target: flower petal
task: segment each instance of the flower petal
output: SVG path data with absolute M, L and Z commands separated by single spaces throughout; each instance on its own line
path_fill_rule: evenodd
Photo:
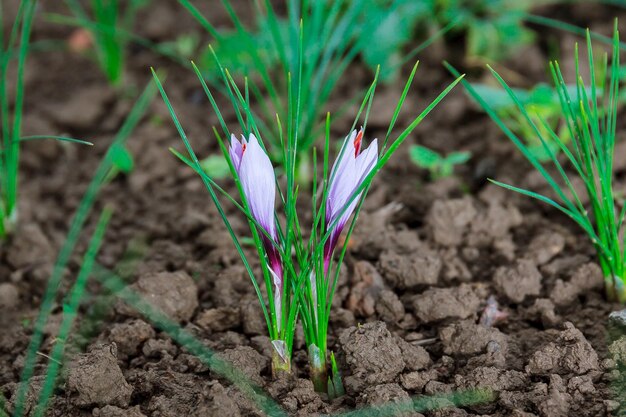
M 245 149 L 242 155 L 240 166 L 239 174 L 243 189 L 249 206 L 253 216 L 271 237 L 276 241 L 276 233 L 274 213 L 275 211 L 275 202 L 276 186 L 274 172 L 270 159 L 261 147 L 256 137 L 251 133 Z
M 234 166 L 236 171 L 239 173 L 239 169 L 240 167 L 243 150 L 242 144 L 239 141 L 234 134 L 231 134 L 230 144 L 229 149 L 229 155 Z
M 357 156 L 356 161 L 357 178 L 358 177 L 356 188 L 360 185 L 373 168 L 378 161 L 378 146 L 377 139 L 374 139 L 369 146 L 361 154 Z

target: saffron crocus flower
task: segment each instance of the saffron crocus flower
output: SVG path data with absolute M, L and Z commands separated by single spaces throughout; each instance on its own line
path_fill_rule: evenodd
M 274 244 L 277 240 L 275 217 L 275 203 L 276 185 L 273 167 L 269 158 L 260 145 L 255 135 L 251 133 L 247 141 L 243 136 L 240 142 L 234 135 L 231 135 L 229 154 L 240 180 L 245 197 L 252 215 L 257 222 L 267 233 L 261 236 L 268 259 L 269 269 L 272 275 L 274 287 L 274 300 L 276 312 L 277 330 L 280 330 L 282 308 L 281 307 L 283 288 L 283 271 L 280 255 Z
M 352 200 L 347 209 L 343 210 L 355 191 L 371 171 L 378 161 L 378 152 L 377 139 L 374 139 L 368 148 L 362 149 L 363 129 L 358 132 L 354 130 L 345 140 L 338 158 L 334 163 L 331 173 L 331 181 L 326 204 L 326 224 L 327 228 L 332 226 L 331 234 L 325 245 L 324 252 L 324 264 L 325 272 L 328 272 L 331 257 L 343 229 L 347 221 L 356 207 L 360 194 Z

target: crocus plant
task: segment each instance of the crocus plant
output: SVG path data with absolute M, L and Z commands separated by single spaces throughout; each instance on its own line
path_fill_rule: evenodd
M 330 135 L 330 114 L 326 118 L 324 147 L 319 172 L 317 150 L 313 149 L 310 157 L 314 164 L 313 181 L 301 189 L 311 189 L 313 219 L 310 227 L 303 227 L 296 206 L 300 188 L 296 181 L 300 115 L 303 111 L 300 96 L 303 86 L 301 82 L 292 80 L 288 98 L 290 119 L 285 124 L 277 117 L 277 127 L 280 137 L 271 139 L 283 144 L 282 170 L 274 170 L 263 141 L 255 115 L 251 108 L 247 79 L 243 91 L 215 57 L 239 124 L 238 131 L 244 134 L 238 137 L 229 128 L 203 75 L 194 64 L 194 69 L 219 121 L 222 133 L 215 127 L 214 132 L 230 168 L 241 202 L 220 186 L 201 166 L 156 74 L 155 79 L 188 153 L 173 152 L 200 175 L 227 228 L 247 270 L 263 311 L 273 348 L 272 373 L 290 372 L 293 342 L 297 321 L 301 321 L 309 354 L 310 374 L 316 388 L 333 396 L 341 394 L 341 382 L 333 354 L 328 352 L 327 335 L 332 302 L 348 242 L 365 197 L 375 175 L 427 114 L 437 105 L 460 80 L 455 80 L 402 131 L 390 141 L 399 114 L 417 69 L 416 64 L 400 97 L 381 146 L 376 138 L 366 146 L 366 125 L 378 79 L 378 73 L 364 96 L 351 128 L 343 141 L 335 144 Z M 259 268 L 254 268 L 232 227 L 218 196 L 222 196 L 240 210 L 247 219 L 260 263 Z M 341 143 L 335 162 L 330 166 L 330 154 Z M 360 130 L 354 129 L 359 121 L 364 125 Z M 223 138 L 230 138 L 227 144 Z
M 598 260 L 604 274 L 607 297 L 611 300 L 626 302 L 626 244 L 624 230 L 626 208 L 622 193 L 616 192 L 613 187 L 614 182 L 613 161 L 615 149 L 620 77 L 619 54 L 620 45 L 616 21 L 612 43 L 612 59 L 610 63 L 607 54 L 597 67 L 595 62 L 589 30 L 586 37 L 590 84 L 586 86 L 579 69 L 579 57 L 577 44 L 575 50 L 576 85 L 573 92 L 566 84 L 558 62 L 551 62 L 550 67 L 559 98 L 561 117 L 566 127 L 566 136 L 556 131 L 542 118 L 539 123 L 531 117 L 516 94 L 496 72 L 492 70 L 493 74 L 515 103 L 520 114 L 543 147 L 550 163 L 554 168 L 553 172 L 548 171 L 529 148 L 527 138 L 519 138 L 470 84 L 464 83 L 471 95 L 476 99 L 550 186 L 551 195 L 544 195 L 496 181 L 494 183 L 548 204 L 565 214 L 577 223 L 588 236 L 596 251 Z M 554 142 L 565 157 L 559 159 L 550 146 Z M 573 187 L 571 177 L 577 178 L 584 187 Z

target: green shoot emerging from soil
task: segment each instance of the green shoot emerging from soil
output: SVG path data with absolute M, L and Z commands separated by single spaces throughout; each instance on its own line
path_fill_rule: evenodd
M 268 152 L 273 162 L 282 166 L 283 143 L 280 142 L 281 132 L 274 121 L 276 113 L 283 122 L 290 119 L 288 98 L 291 78 L 302 87 L 299 97 L 301 108 L 298 125 L 297 158 L 298 177 L 310 181 L 312 171 L 310 150 L 316 139 L 323 135 L 325 113 L 344 71 L 362 54 L 370 65 L 376 59 L 375 66 L 382 65 L 383 74 L 390 74 L 440 34 L 436 34 L 405 56 L 400 53 L 397 41 L 380 32 L 382 21 L 388 29 L 397 30 L 396 22 L 407 9 L 406 0 L 395 0 L 374 8 L 371 1 L 358 1 L 342 0 L 332 1 L 286 0 L 287 16 L 281 18 L 269 0 L 250 1 L 250 6 L 256 8 L 257 23 L 252 27 L 245 25 L 234 9 L 231 0 L 221 1 L 234 27 L 232 31 L 219 30 L 188 0 L 178 0 L 211 36 L 211 44 L 223 65 L 235 76 L 248 76 L 248 89 L 252 99 L 259 103 L 259 114 L 263 116 L 258 122 L 258 129 L 265 138 Z M 213 54 L 208 52 L 197 63 L 210 84 L 214 84 L 219 90 L 222 76 L 219 66 L 215 65 Z M 341 114 L 356 101 L 344 101 L 336 113 Z M 305 53 L 301 71 L 299 67 L 300 42 Z M 386 61 L 392 54 L 396 55 L 389 66 Z M 393 52 L 380 49 L 391 48 Z M 440 32 L 449 30 L 450 26 Z
M 554 196 L 548 196 L 495 181 L 494 183 L 503 187 L 540 200 L 556 208 L 570 217 L 585 231 L 596 249 L 599 262 L 604 274 L 607 295 L 610 300 L 626 301 L 626 289 L 623 282 L 626 277 L 624 232 L 623 227 L 626 208 L 613 188 L 613 163 L 616 135 L 619 87 L 619 39 L 616 21 L 612 47 L 612 59 L 610 64 L 606 53 L 598 73 L 595 66 L 590 33 L 586 33 L 588 67 L 591 81 L 590 86 L 586 86 L 580 74 L 578 46 L 575 53 L 576 87 L 574 93 L 567 87 L 558 63 L 552 62 L 550 67 L 561 105 L 561 113 L 567 127 L 567 135 L 563 138 L 549 126 L 545 119 L 541 119 L 539 124 L 532 119 L 513 91 L 493 69 L 493 74 L 514 101 L 520 112 L 543 146 L 554 168 L 553 173 L 548 172 L 531 152 L 526 144 L 516 136 L 472 87 L 469 83 L 464 83 L 471 94 L 514 143 L 529 161 L 541 174 L 552 189 Z M 581 181 L 588 198 L 590 207 L 586 207 L 579 196 L 580 189 L 574 187 L 570 178 L 573 174 Z M 570 166 L 569 174 L 549 146 L 551 141 L 557 144 Z M 572 144 L 568 147 L 565 138 L 571 138 Z
M 543 121 L 554 131 L 563 143 L 569 146 L 571 139 L 567 125 L 562 120 L 560 99 L 557 90 L 546 84 L 541 83 L 528 90 L 520 89 L 512 89 L 515 95 L 525 108 L 527 113 L 533 121 L 539 130 L 544 130 Z M 533 127 L 527 123 L 524 115 L 520 112 L 514 101 L 510 99 L 509 94 L 500 88 L 482 84 L 472 84 L 473 88 L 498 115 L 501 119 L 506 120 L 510 130 L 520 137 L 527 141 L 528 150 L 542 163 L 550 161 L 550 155 L 546 152 L 542 143 L 538 140 Z M 559 145 L 553 140 L 549 139 L 551 135 L 545 130 L 541 136 L 548 138 L 546 143 L 551 151 L 558 155 L 560 149 Z M 576 94 L 577 85 L 567 85 L 570 96 Z
M 89 143 L 69 138 L 50 136 L 21 136 L 24 107 L 24 71 L 29 48 L 30 36 L 37 0 L 25 0 L 20 3 L 14 23 L 9 33 L 8 39 L 4 39 L 6 31 L 3 25 L 4 20 L 2 5 L 0 3 L 0 125 L 2 141 L 0 145 L 0 241 L 4 239 L 16 226 L 18 215 L 18 179 L 20 147 L 20 141 L 51 138 L 63 141 L 79 142 L 85 144 Z M 13 62 L 15 57 L 17 67 L 16 76 L 13 84 L 14 98 L 9 97 L 10 86 L 8 77 L 9 67 Z
M 283 173 L 275 172 L 264 145 L 267 138 L 260 128 L 261 122 L 251 108 L 249 84 L 246 78 L 242 89 L 214 55 L 222 80 L 238 121 L 237 131 L 242 132 L 241 138 L 235 136 L 227 124 L 201 71 L 194 65 L 195 72 L 218 118 L 221 129 L 214 132 L 234 179 L 242 204 L 236 201 L 206 173 L 192 148 L 163 88 L 155 75 L 161 93 L 185 146 L 188 156 L 172 151 L 200 175 L 225 224 L 250 277 L 260 303 L 273 347 L 272 369 L 275 374 L 281 371 L 290 372 L 293 341 L 297 320 L 301 319 L 308 348 L 312 379 L 317 390 L 339 394 L 342 390 L 338 374 L 329 378 L 327 334 L 332 302 L 343 258 L 364 198 L 375 175 L 421 121 L 457 83 L 459 78 L 447 88 L 392 141 L 392 132 L 416 71 L 415 66 L 399 100 L 380 149 L 376 138 L 367 145 L 364 134 L 377 83 L 377 76 L 365 94 L 351 128 L 341 142 L 341 148 L 334 164 L 330 165 L 331 148 L 335 149 L 337 144 L 331 139 L 329 113 L 326 119 L 320 179 L 318 183 L 318 161 L 316 149 L 310 155 L 314 174 L 312 184 L 298 184 L 296 162 L 302 117 L 309 104 L 301 99 L 306 88 L 301 75 L 304 70 L 304 51 L 301 34 L 296 78 L 287 73 L 288 95 L 284 100 L 288 105 L 287 121 L 276 115 L 274 121 L 279 137 L 269 139 L 281 144 Z M 261 280 L 257 277 L 237 235 L 233 229 L 218 195 L 222 196 L 240 210 L 247 218 L 261 268 Z M 312 190 L 312 225 L 307 230 L 302 226 L 297 203 L 301 187 Z M 344 239 L 339 239 L 344 228 L 348 231 Z M 277 194 L 280 209 L 274 208 Z M 360 130 L 355 130 L 359 121 L 363 123 Z M 273 122 L 263 119 L 264 124 Z
M 141 119 L 156 93 L 155 83 L 149 83 L 129 113 L 95 172 L 93 177 L 73 216 L 67 236 L 60 250 L 42 299 L 39 313 L 34 323 L 33 333 L 28 346 L 21 375 L 21 381 L 16 393 L 13 417 L 23 417 L 27 409 L 27 396 L 31 379 L 34 374 L 39 350 L 44 338 L 44 328 L 56 304 L 55 300 L 60 289 L 63 278 L 84 226 L 92 210 L 100 192 L 110 177 L 111 171 L 115 170 L 115 147 L 124 145 Z M 101 219 L 99 231 L 94 235 L 96 239 L 90 249 L 95 250 L 108 217 L 105 213 Z M 41 394 L 40 403 L 45 403 L 50 392 L 43 390 Z M 77 282 L 74 288 L 76 297 L 80 296 L 82 283 Z M 54 379 L 57 371 L 54 367 L 47 372 L 47 378 Z M 91 256 L 87 254 L 82 268 L 91 269 L 91 265 L 87 263 Z M 71 308 L 79 301 L 70 299 Z M 84 275 L 80 274 L 81 279 L 85 279 Z
M 444 156 L 429 148 L 419 145 L 413 145 L 409 151 L 409 155 L 412 162 L 419 167 L 428 170 L 432 179 L 435 180 L 451 176 L 454 172 L 454 167 L 457 165 L 461 165 L 468 161 L 471 157 L 471 152 L 452 152 L 445 156 Z
M 21 3 L 8 40 L 4 40 L 4 32 L 2 5 L 0 3 L 0 112 L 2 131 L 2 142 L 0 149 L 0 238 L 4 237 L 14 228 L 17 221 L 17 196 L 19 157 L 19 147 L 23 109 L 24 93 L 24 71 L 33 19 L 36 5 L 34 0 L 29 1 L 25 0 Z M 17 44 L 17 74 L 15 82 L 15 94 L 13 110 L 11 114 L 8 92 L 7 70 Z

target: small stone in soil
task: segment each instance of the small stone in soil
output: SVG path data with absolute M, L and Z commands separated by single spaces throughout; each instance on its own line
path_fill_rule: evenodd
M 94 346 L 89 353 L 79 355 L 70 365 L 67 386 L 67 391 L 75 396 L 74 403 L 80 407 L 114 405 L 124 408 L 128 406 L 133 389 L 126 381 L 117 362 L 117 348 L 115 344 Z
M 470 286 L 465 283 L 457 287 L 445 288 L 432 288 L 412 298 L 412 306 L 416 315 L 421 322 L 428 323 L 450 318 L 457 318 L 464 319 L 469 317 L 477 311 L 480 305 L 480 301 Z
M 609 325 L 614 327 L 616 329 L 620 329 L 626 332 L 626 309 L 622 310 L 614 311 L 609 314 Z

